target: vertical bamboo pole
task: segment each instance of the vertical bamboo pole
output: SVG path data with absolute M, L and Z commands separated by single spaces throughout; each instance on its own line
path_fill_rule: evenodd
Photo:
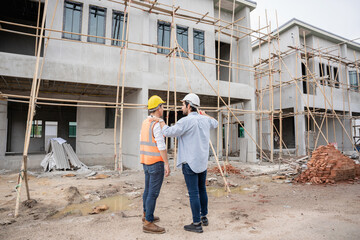
M 343 124 L 345 127 L 345 112 L 346 110 L 345 103 L 346 99 L 345 101 L 346 96 L 345 91 L 345 87 L 347 87 L 347 85 L 343 85 L 345 86 L 340 89 L 342 89 L 343 103 Z M 342 151 L 344 151 L 344 128 L 346 127 L 342 128 Z M 339 44 L 338 49 L 338 58 L 340 58 L 340 55 L 341 49 Z M 341 76 L 342 70 L 341 72 L 341 68 L 339 70 Z M 329 67 L 330 69 L 330 66 Z M 351 141 L 352 143 L 352 140 Z
M 232 55 L 233 37 L 233 30 L 234 26 L 233 21 L 234 23 L 235 7 L 235 0 L 233 0 L 232 17 L 232 21 L 230 39 L 230 53 L 229 57 L 228 76 L 228 105 L 230 108 L 231 101 L 230 94 L 231 84 L 230 86 L 231 81 L 232 69 L 231 62 L 232 64 Z M 228 165 L 229 161 L 228 159 L 229 149 L 229 140 L 230 122 L 230 111 L 228 111 L 227 125 L 226 144 L 226 162 Z M 226 169 L 224 164 L 224 169 L 226 174 Z
M 299 143 L 298 120 L 298 92 L 299 91 L 295 90 L 295 99 L 296 103 L 295 108 L 295 127 L 296 145 L 296 156 L 300 155 L 299 154 Z M 299 47 L 298 43 L 298 39 L 296 39 L 296 44 L 295 61 L 295 77 L 294 81 L 297 81 L 298 67 L 298 47 Z M 301 75 L 301 83 L 303 83 L 303 79 Z M 301 58 L 300 60 L 300 65 L 301 63 Z
M 274 117 L 273 94 L 274 88 L 273 90 L 272 75 L 272 64 L 271 57 L 272 59 L 270 47 L 271 47 L 271 23 L 268 22 L 267 11 L 268 10 L 265 10 L 266 22 L 267 26 L 268 38 L 268 45 L 269 61 L 268 66 L 269 64 L 269 73 L 268 78 L 269 76 L 269 109 L 270 113 L 269 115 L 270 121 L 269 125 L 270 131 L 270 162 L 274 161 L 273 157 L 274 147 L 274 136 L 273 121 Z
M 39 44 L 37 50 L 37 56 L 35 65 L 35 69 L 33 77 L 31 92 L 29 102 L 28 115 L 26 128 L 24 145 L 23 158 L 20 174 L 18 181 L 17 196 L 16 201 L 15 212 L 14 216 L 17 217 L 19 214 L 19 210 L 20 200 L 21 194 L 22 180 L 25 179 L 27 198 L 30 199 L 27 175 L 26 170 L 27 172 L 27 157 L 30 141 L 30 137 L 33 119 L 34 114 L 35 110 L 36 95 L 36 91 L 38 82 L 37 79 L 38 75 L 40 58 L 41 48 L 43 38 L 45 22 L 48 5 L 48 0 L 45 0 L 44 10 L 43 14 L 42 23 L 40 34 Z
M 263 145 L 262 126 L 262 118 L 263 102 L 263 98 L 262 79 L 262 75 L 261 70 L 260 68 L 259 84 L 260 92 L 259 90 L 260 98 L 260 117 L 259 124 L 260 122 L 259 132 L 260 150 L 260 163 L 262 162 L 263 156 Z M 260 31 L 260 15 L 259 18 L 259 34 L 258 32 L 259 38 L 259 65 L 260 67 L 262 62 L 261 57 L 261 41 L 260 36 L 261 38 Z
M 310 159 L 310 114 L 310 108 L 308 108 L 307 115 L 307 154 L 309 157 Z M 306 68 L 306 76 L 307 94 L 307 107 L 309 104 L 309 94 L 310 90 L 309 85 L 308 68 Z M 306 67 L 308 64 L 307 52 L 306 45 L 306 35 L 304 30 L 303 32 L 304 46 L 305 57 L 305 61 Z M 315 118 L 313 120 L 315 123 Z
M 128 4 L 125 1 L 124 16 L 124 20 L 122 29 L 120 54 L 119 65 L 117 77 L 117 81 L 116 102 L 115 106 L 114 127 L 114 161 L 115 167 L 114 165 L 114 170 L 118 170 L 119 168 L 118 164 L 119 164 L 118 160 L 117 145 L 117 121 L 119 117 L 119 102 L 120 88 L 121 70 L 123 58 L 123 52 L 125 44 L 125 30 L 127 25 L 127 23 L 125 27 L 125 20 L 126 22 L 128 12 L 127 11 Z M 121 23 L 121 18 L 120 20 L 120 25 Z
M 276 10 L 276 15 L 277 33 L 278 52 L 279 76 L 279 112 L 280 110 L 279 117 L 279 125 L 280 131 L 279 135 L 280 139 L 280 145 L 279 162 L 279 166 L 280 168 L 280 163 L 282 160 L 283 146 L 282 148 L 283 139 L 282 135 L 283 133 L 282 117 L 283 119 L 282 111 L 282 77 L 282 64 L 280 60 L 280 56 L 281 52 L 280 51 L 279 32 L 279 28 L 277 11 Z
M 36 34 L 35 45 L 35 49 L 34 54 L 36 57 L 38 45 L 38 38 L 39 24 L 40 20 L 41 4 L 41 0 L 39 0 L 38 3 L 38 7 L 37 22 Z
M 123 149 L 122 145 L 123 141 L 123 128 L 124 98 L 124 91 L 126 63 L 127 58 L 128 40 L 129 34 L 129 30 L 130 14 L 131 0 L 129 0 L 128 4 L 129 6 L 129 10 L 125 19 L 125 14 L 124 16 L 124 22 L 125 20 L 126 19 L 126 32 L 125 30 L 126 36 L 126 40 L 123 47 L 124 47 L 124 61 L 122 67 L 122 86 L 121 99 L 120 120 L 120 130 L 119 149 L 119 154 L 117 167 L 119 168 L 120 166 L 120 173 L 124 172 L 123 171 Z
M 174 103 L 175 113 L 174 111 L 175 117 L 175 125 L 177 122 L 177 106 L 176 79 L 176 64 L 175 60 L 176 60 L 175 56 L 176 52 L 174 49 L 172 53 L 173 62 L 173 66 L 174 82 Z M 177 41 L 176 29 L 176 25 L 174 23 L 174 16 L 175 12 L 174 7 L 174 0 L 173 0 L 172 9 L 173 9 L 172 16 L 172 25 L 171 23 L 172 29 L 172 35 L 173 33 L 172 43 L 173 47 L 176 47 Z M 176 170 L 177 160 L 177 138 L 175 138 L 174 141 L 174 171 Z
M 218 40 L 217 59 L 218 62 L 217 67 L 217 101 L 218 119 L 219 124 L 220 122 L 220 98 L 219 100 L 220 92 L 220 63 L 221 65 L 220 58 L 221 60 L 220 54 L 220 50 L 221 44 L 220 46 L 221 27 L 221 20 L 220 22 L 221 16 L 221 0 L 219 0 L 218 19 L 219 19 L 218 24 L 218 30 L 217 32 L 218 36 Z M 220 150 L 219 152 L 220 146 L 220 128 L 221 130 L 223 126 L 221 123 L 221 126 L 217 128 L 217 156 L 219 156 Z M 224 137 L 223 135 L 222 138 Z

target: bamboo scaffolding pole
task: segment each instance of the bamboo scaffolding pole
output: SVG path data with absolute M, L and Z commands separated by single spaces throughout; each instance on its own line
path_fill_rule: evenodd
M 221 44 L 220 43 L 220 38 L 221 34 L 220 27 L 221 29 L 220 21 L 218 27 L 219 30 L 217 34 L 218 34 L 217 51 L 217 95 L 220 96 L 220 66 L 221 62 L 220 49 Z M 220 128 L 221 130 L 223 126 L 221 123 L 221 126 L 217 128 L 217 147 L 216 152 L 217 150 L 217 156 L 219 156 L 220 150 Z M 221 18 L 221 0 L 219 0 L 219 5 L 218 14 L 220 20 Z M 220 106 L 220 100 L 218 96 L 217 98 L 217 107 L 219 110 Z M 219 124 L 220 122 L 220 114 L 218 111 L 217 120 Z M 224 137 L 223 135 L 222 138 Z
M 311 114 L 310 108 L 308 104 L 306 104 L 306 107 L 310 115 L 314 121 L 316 126 L 319 130 L 320 131 L 321 131 L 322 136 L 326 139 L 327 145 L 328 143 L 328 142 L 323 133 L 321 129 L 320 129 L 318 124 L 316 123 L 315 118 L 312 113 Z M 294 81 L 295 85 L 297 89 L 298 92 L 299 90 L 300 95 L 305 103 L 306 101 L 306 100 L 301 91 L 301 90 L 296 81 Z M 292 79 L 293 77 L 290 71 L 287 66 L 284 62 L 282 58 L 280 57 L 279 59 L 283 62 L 283 66 L 284 66 L 287 72 L 290 76 Z M 307 64 L 305 64 L 305 67 L 307 67 Z
M 67 33 L 86 37 L 90 37 L 102 39 L 107 40 L 120 42 L 124 43 L 125 41 L 117 39 L 105 37 L 91 35 L 78 33 L 69 32 L 60 30 L 50 29 L 45 28 L 46 32 L 47 31 L 62 33 Z M 89 44 L 109 47 L 114 48 L 122 48 L 115 45 L 109 45 L 93 42 L 79 42 L 78 40 L 74 40 L 62 38 L 50 37 L 43 37 L 45 38 L 55 40 L 64 41 L 68 41 L 80 44 Z M 170 48 L 161 46 L 153 44 L 140 43 L 129 41 L 126 42 L 129 44 L 133 44 L 133 45 L 149 47 L 156 49 L 161 48 L 159 49 L 173 50 Z M 232 67 L 241 70 L 243 70 L 255 73 L 255 70 L 250 70 L 255 67 L 249 65 L 232 62 L 231 65 L 237 65 Z M 0 28 L 0 31 L 10 32 L 13 33 L 23 35 L 36 37 L 38 35 L 23 32 Z M 36 29 L 35 26 L 28 25 L 9 22 L 0 20 L 0 23 L 10 24 L 16 26 L 26 27 Z M 146 53 L 156 55 L 160 55 L 156 52 L 148 51 L 145 50 L 132 48 L 128 47 L 128 50 Z M 191 52 L 186 52 L 189 54 L 200 56 L 210 60 L 218 60 L 212 57 Z M 212 65 L 218 65 L 210 61 L 201 61 L 201 62 Z M 229 63 L 229 60 L 221 60 L 220 62 Z M 222 67 L 227 67 L 228 65 L 221 64 Z M 245 68 L 237 67 L 235 66 L 241 66 Z M 200 61 L 199 59 L 194 61 Z
M 129 32 L 130 12 L 130 11 L 132 0 L 129 0 L 128 7 L 129 5 L 129 9 L 126 17 L 124 13 L 124 22 L 126 18 L 126 32 L 125 30 L 126 37 L 126 41 L 124 44 L 124 61 L 122 67 L 123 67 L 122 72 L 122 86 L 121 99 L 120 120 L 120 124 L 119 153 L 117 167 L 119 168 L 116 170 L 120 170 L 120 173 L 124 172 L 123 171 L 123 145 L 122 147 L 123 141 L 123 123 L 124 107 L 123 102 L 124 104 L 124 95 L 125 75 L 126 66 L 127 54 L 128 42 Z
M 307 120 L 307 154 L 310 160 L 310 113 L 311 115 L 310 110 L 308 107 Z M 309 69 L 307 67 L 306 72 L 306 78 L 307 94 L 306 92 L 307 98 L 306 105 L 309 106 L 309 95 L 310 89 L 308 73 Z M 304 30 L 303 32 L 304 45 L 305 57 L 305 66 L 309 65 L 308 64 L 308 61 L 306 47 L 306 35 Z M 313 121 L 316 122 L 316 120 L 317 119 L 313 118 Z
M 228 154 L 229 156 L 229 142 L 230 124 L 230 112 L 228 111 L 227 127 L 226 142 L 226 163 L 229 163 Z M 228 70 L 228 105 L 229 107 L 231 105 L 231 101 L 230 94 L 231 87 L 230 82 L 231 84 L 232 70 L 231 65 L 229 65 Z M 231 29 L 230 48 L 229 61 L 232 62 L 232 53 L 233 41 L 232 39 L 234 27 L 232 24 Z M 233 0 L 232 15 L 232 22 L 234 22 L 235 8 L 235 0 Z M 224 163 L 224 168 L 226 174 L 226 167 Z
M 320 88 L 320 84 L 316 81 L 315 82 L 316 84 L 319 89 L 324 97 L 331 108 L 332 112 L 339 122 L 341 126 L 345 131 L 346 134 L 356 151 L 358 152 L 358 150 L 357 150 L 352 142 L 351 138 L 347 132 L 338 115 L 334 109 L 333 105 L 331 103 L 326 96 L 325 92 Z M 313 119 L 317 127 L 319 127 L 318 126 L 314 118 Z M 291 75 L 290 71 L 286 68 L 289 74 Z M 305 65 L 306 69 L 309 70 L 307 65 Z M 299 89 L 296 82 L 295 82 L 298 89 L 299 91 Z M 310 71 L 308 72 L 311 74 L 313 74 Z M 310 77 L 313 77 L 315 79 L 313 75 Z M 312 117 L 314 116 L 310 113 Z M 329 144 L 328 140 L 327 143 L 328 144 Z M 287 66 L 285 65 L 284 65 L 285 67 Z M 320 131 L 322 130 L 320 129 L 319 129 Z M 309 112 L 309 109 L 308 110 Z M 325 136 L 324 137 L 325 139 Z
M 296 155 L 298 158 L 299 154 L 299 138 L 298 121 L 298 114 L 295 114 L 295 138 L 296 145 L 295 143 L 296 151 Z M 298 57 L 297 53 L 298 43 L 298 37 L 296 40 L 296 45 L 295 62 L 295 75 L 297 78 L 298 74 Z M 298 113 L 298 91 L 295 90 L 295 112 Z M 300 60 L 300 65 L 301 63 L 301 58 Z
M 228 110 L 230 110 L 231 113 L 238 122 L 240 125 L 248 135 L 250 138 L 255 144 L 259 149 L 259 146 L 256 141 L 252 136 L 250 133 L 244 126 L 234 113 L 229 107 L 224 100 L 219 94 L 218 97 L 222 102 Z M 217 92 L 216 90 L 201 70 L 191 58 L 189 58 L 189 57 L 185 51 L 180 47 L 181 51 L 185 53 L 186 54 L 188 58 L 195 67 L 197 69 L 204 79 L 209 85 L 214 92 L 215 93 L 217 94 Z M 269 160 L 269 157 L 264 153 L 264 154 Z M 259 150 L 263 151 L 262 149 Z
M 342 93 L 343 101 L 342 100 L 343 106 L 343 115 L 345 116 L 345 110 L 346 112 L 345 104 L 345 100 L 346 96 L 345 89 L 342 89 Z M 344 151 L 344 129 L 346 130 L 344 127 L 342 130 L 342 151 Z M 340 55 L 341 49 L 339 44 L 338 49 L 338 55 Z M 345 118 L 344 116 L 343 119 L 343 125 L 345 125 Z M 342 75 L 341 72 L 342 72 L 341 68 L 337 70 L 341 73 L 339 74 Z M 331 70 L 330 65 L 329 63 L 329 68 L 331 72 Z M 349 139 L 351 139 L 350 142 L 352 142 L 352 138 Z M 346 79 L 342 80 L 345 81 L 345 80 Z
M 42 37 L 44 33 L 44 29 L 46 16 L 48 5 L 48 0 L 45 0 L 45 2 L 42 23 L 42 28 L 40 32 L 39 46 L 38 49 L 33 79 L 32 86 L 31 96 L 29 105 L 27 122 L 26 129 L 24 145 L 23 157 L 22 164 L 18 181 L 17 194 L 15 209 L 15 213 L 14 216 L 18 218 L 19 212 L 20 200 L 21 194 L 22 180 L 25 178 L 26 191 L 27 195 L 27 199 L 30 200 L 30 196 L 29 191 L 27 175 L 27 157 L 30 139 L 30 136 L 35 108 L 36 96 L 37 82 L 37 78 L 39 69 L 40 55 L 41 51 Z M 55 16 L 55 10 L 54 13 Z
M 40 71 L 38 80 L 39 82 L 37 86 L 36 93 L 36 98 L 37 98 L 39 93 L 40 87 L 40 82 L 42 78 L 42 75 L 44 66 L 47 53 L 47 49 L 50 41 L 51 40 L 47 39 L 43 53 L 42 61 Z M 54 28 L 53 27 L 53 23 L 54 23 L 56 8 L 57 10 L 59 0 L 56 0 L 55 6 L 55 10 L 51 20 L 50 29 Z M 49 37 L 50 37 L 52 32 L 50 30 L 48 36 Z M 44 39 L 44 36 L 43 37 Z
M 40 20 L 41 4 L 41 0 L 38 0 L 38 7 L 37 22 L 36 27 L 37 25 L 36 32 L 35 47 L 34 55 L 36 56 L 38 45 L 38 38 L 39 24 Z
M 282 84 L 281 71 L 282 71 L 281 67 L 281 63 L 282 62 L 278 61 L 279 65 L 279 80 L 280 84 L 279 89 L 279 108 L 280 112 L 279 117 L 279 124 L 280 132 L 277 134 L 279 134 L 280 142 L 279 164 L 279 170 L 280 168 L 280 163 L 282 159 L 282 155 L 283 151 L 282 146 L 283 142 L 283 138 L 282 136 L 283 132 L 283 128 L 282 119 L 283 121 L 282 114 Z M 279 28 L 277 11 L 276 10 L 276 15 L 277 33 L 277 37 L 278 49 L 277 54 L 280 55 L 280 43 L 279 38 L 280 40 L 279 32 Z
M 269 90 L 270 88 L 269 95 L 269 110 L 271 111 L 270 116 L 269 131 L 270 129 L 270 162 L 274 162 L 273 156 L 274 142 L 274 131 L 273 127 L 272 127 L 274 123 L 273 122 L 274 115 L 273 113 L 274 109 L 273 98 L 273 92 L 274 90 L 272 85 L 273 85 L 272 73 L 271 68 L 272 70 L 272 59 L 270 58 L 271 54 L 271 39 L 272 38 L 268 37 L 268 43 L 269 63 L 268 62 L 269 69 L 269 76 L 268 74 L 269 82 Z M 265 10 L 266 24 L 268 26 L 267 30 L 269 37 L 271 33 L 271 23 L 268 22 L 267 11 L 268 10 Z
M 175 49 L 177 47 L 176 44 L 178 44 L 177 41 L 177 35 L 175 21 L 175 11 L 174 0 L 172 2 L 172 21 L 171 25 L 172 35 L 172 45 Z M 173 74 L 174 82 L 173 80 L 174 88 L 174 101 L 175 109 L 177 108 L 177 102 L 176 83 L 176 61 L 175 55 L 176 57 L 176 51 L 173 51 L 171 55 L 172 55 L 173 67 Z M 177 160 L 177 138 L 175 138 L 174 141 L 174 171 L 176 170 Z M 175 110 L 174 112 L 175 120 L 175 125 L 177 122 L 177 111 Z
M 118 156 L 117 147 L 118 149 L 117 142 L 117 124 L 119 117 L 119 111 L 118 107 L 119 103 L 120 87 L 121 74 L 121 70 L 123 58 L 123 53 L 126 42 L 124 41 L 123 41 L 125 37 L 125 28 L 127 28 L 127 23 L 125 27 L 125 22 L 129 22 L 126 20 L 128 15 L 128 6 L 126 3 L 125 7 L 123 20 L 124 18 L 123 25 L 121 34 L 121 40 L 120 45 L 122 45 L 120 49 L 119 62 L 119 64 L 117 78 L 116 100 L 116 104 L 114 120 L 114 169 L 116 172 L 119 168 L 118 164 L 119 164 L 118 160 Z M 121 25 L 121 16 L 120 18 L 120 27 Z M 125 85 L 122 85 L 122 90 L 124 86 Z M 121 105 L 123 106 L 123 101 Z M 122 93 L 123 95 L 123 90 Z
M 260 121 L 259 133 L 260 149 L 263 149 L 263 139 L 262 130 L 263 124 L 262 119 L 263 115 L 264 114 L 260 113 L 260 118 L 259 123 Z M 260 91 L 260 112 L 264 111 L 263 110 L 263 93 L 264 92 Z M 259 49 L 259 63 L 261 66 L 261 47 L 260 40 L 258 45 Z M 259 163 L 261 163 L 263 159 L 263 151 L 260 151 L 260 159 Z M 260 89 L 262 89 L 262 79 L 261 75 L 259 79 L 260 85 Z M 260 27 L 260 15 L 259 17 L 259 29 Z M 260 34 L 259 35 L 260 37 Z

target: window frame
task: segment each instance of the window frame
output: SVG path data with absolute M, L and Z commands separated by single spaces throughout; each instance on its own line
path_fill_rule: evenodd
M 121 38 L 116 38 L 113 36 L 114 24 L 114 15 L 117 14 L 121 14 L 119 15 L 122 16 L 123 20 L 122 22 L 120 17 L 120 26 L 123 21 L 123 27 L 126 27 L 127 23 L 127 15 L 125 18 L 125 14 L 123 11 L 115 10 L 113 8 L 111 19 L 112 24 L 111 29 L 111 45 L 116 46 L 118 46 L 123 47 L 125 44 L 125 42 L 121 42 L 122 38 L 122 36 L 118 36 Z M 124 40 L 126 40 L 127 33 L 125 28 L 124 35 Z M 122 29 L 120 29 L 120 35 L 122 35 Z M 118 40 L 113 40 L 116 39 Z
M 94 36 L 96 37 L 92 37 L 88 36 L 87 38 L 87 42 L 89 42 L 101 44 L 105 44 L 106 30 L 106 22 L 107 12 L 107 8 L 103 7 L 95 6 L 97 5 L 89 5 L 88 18 L 88 35 Z M 103 9 L 104 11 L 104 36 L 95 35 L 91 35 L 90 32 L 90 22 L 91 12 L 92 8 Z M 91 38 L 95 38 L 96 40 L 94 41 L 90 40 Z M 97 41 L 101 40 L 104 42 L 99 42 Z
M 69 127 L 69 129 L 68 134 L 69 132 L 68 137 L 71 138 L 76 138 L 77 124 L 77 122 L 69 121 L 69 126 L 68 124 Z M 73 135 L 71 135 L 71 130 L 70 132 L 71 127 L 75 127 L 75 134 Z M 75 123 L 75 125 L 71 125 L 71 123 Z
M 158 20 L 157 23 L 157 45 L 161 47 L 166 47 L 170 48 L 171 46 L 171 29 L 172 31 L 171 23 L 163 20 Z M 168 24 L 170 29 L 169 32 L 170 33 L 169 36 L 169 46 L 160 45 L 159 42 L 159 25 L 161 24 Z M 169 54 L 170 50 L 161 48 L 157 48 L 157 53 L 164 54 L 166 55 Z
M 186 34 L 187 38 L 187 49 L 183 49 L 185 48 L 178 42 L 178 43 L 183 50 L 188 54 L 189 54 L 189 27 L 181 25 L 176 25 L 176 40 L 178 40 L 178 28 L 186 29 L 187 35 Z M 179 49 L 179 50 L 181 53 L 181 57 L 183 57 L 187 58 L 189 56 L 187 55 Z M 176 56 L 179 56 L 178 52 L 177 51 Z
M 359 81 L 360 77 L 360 72 L 359 74 L 357 70 L 349 70 L 348 72 L 350 89 L 354 91 L 360 91 Z M 355 81 L 356 85 L 354 85 L 352 84 L 350 74 L 354 74 L 355 76 Z
M 84 7 L 83 9 L 84 4 L 81 2 L 74 1 L 70 0 L 66 0 L 64 1 L 63 14 L 63 22 L 62 20 L 63 27 L 62 25 L 62 30 L 65 31 L 65 22 L 66 20 L 65 15 L 66 9 L 65 4 L 67 3 L 76 4 L 80 6 L 81 6 L 80 15 L 80 29 L 79 33 L 72 34 L 70 33 L 62 33 L 62 38 L 74 40 L 79 41 L 81 41 L 81 35 L 78 34 L 82 34 L 82 27 L 83 11 Z M 70 34 L 71 36 L 69 37 L 65 36 L 65 34 Z M 78 39 L 73 37 L 73 35 L 78 36 Z
M 193 56 L 194 60 L 205 61 L 205 32 L 204 30 L 196 29 L 194 27 L 193 32 L 193 52 L 194 54 Z M 203 54 L 197 53 L 195 51 L 195 32 L 201 32 L 203 35 Z M 195 55 L 196 54 L 203 55 L 201 56 Z
M 33 120 L 32 123 L 30 135 L 30 138 L 42 138 L 43 136 L 43 120 Z M 36 130 L 35 131 L 35 126 L 36 128 L 37 129 L 39 126 L 41 126 L 40 135 L 40 136 L 34 133 L 38 130 Z M 41 124 L 37 123 L 40 122 L 41 122 Z

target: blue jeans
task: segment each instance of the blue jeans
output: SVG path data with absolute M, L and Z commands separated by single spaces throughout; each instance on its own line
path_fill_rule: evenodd
M 154 215 L 153 215 L 155 208 L 156 204 L 156 200 L 159 195 L 163 180 L 164 176 L 164 162 L 161 161 L 151 165 L 147 165 L 143 164 L 143 167 L 145 175 L 145 189 L 143 195 L 143 208 L 146 215 L 145 217 L 147 221 L 152 222 L 154 221 Z
M 206 190 L 206 180 L 207 170 L 200 173 L 196 173 L 192 171 L 188 164 L 182 164 L 182 172 L 183 172 L 188 191 L 190 200 L 190 204 L 193 218 L 193 223 L 200 223 L 200 216 L 206 216 L 208 213 L 208 198 Z

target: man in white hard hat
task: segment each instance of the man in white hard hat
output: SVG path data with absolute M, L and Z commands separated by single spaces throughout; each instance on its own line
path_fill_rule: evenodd
M 218 127 L 218 122 L 203 111 L 199 111 L 200 103 L 200 99 L 195 93 L 188 94 L 181 100 L 182 104 L 182 113 L 187 116 L 182 118 L 172 127 L 167 126 L 164 122 L 160 122 L 163 135 L 167 137 L 178 137 L 178 142 L 179 146 L 178 153 L 178 159 L 177 166 L 182 168 L 190 199 L 190 204 L 193 218 L 193 222 L 189 225 L 185 225 L 184 228 L 187 231 L 202 233 L 203 231 L 202 226 L 208 226 L 208 221 L 207 217 L 208 211 L 208 200 L 205 183 L 206 181 L 207 167 L 209 155 L 209 151 L 210 129 L 214 129 Z M 154 119 L 157 121 L 161 121 L 161 119 Z
M 143 197 L 143 231 L 147 233 L 153 233 L 158 234 L 165 233 L 165 229 L 156 225 L 155 222 L 160 221 L 159 217 L 154 216 L 153 214 L 155 210 L 156 202 L 157 198 L 159 195 L 165 173 L 165 178 L 170 174 L 170 170 L 168 161 L 166 148 L 164 138 L 161 132 L 160 124 L 152 121 L 152 118 L 162 119 L 163 113 L 163 104 L 165 103 L 159 96 L 155 95 L 148 99 L 148 106 L 149 116 L 143 121 L 140 136 L 140 158 L 143 165 L 145 176 L 145 187 Z

